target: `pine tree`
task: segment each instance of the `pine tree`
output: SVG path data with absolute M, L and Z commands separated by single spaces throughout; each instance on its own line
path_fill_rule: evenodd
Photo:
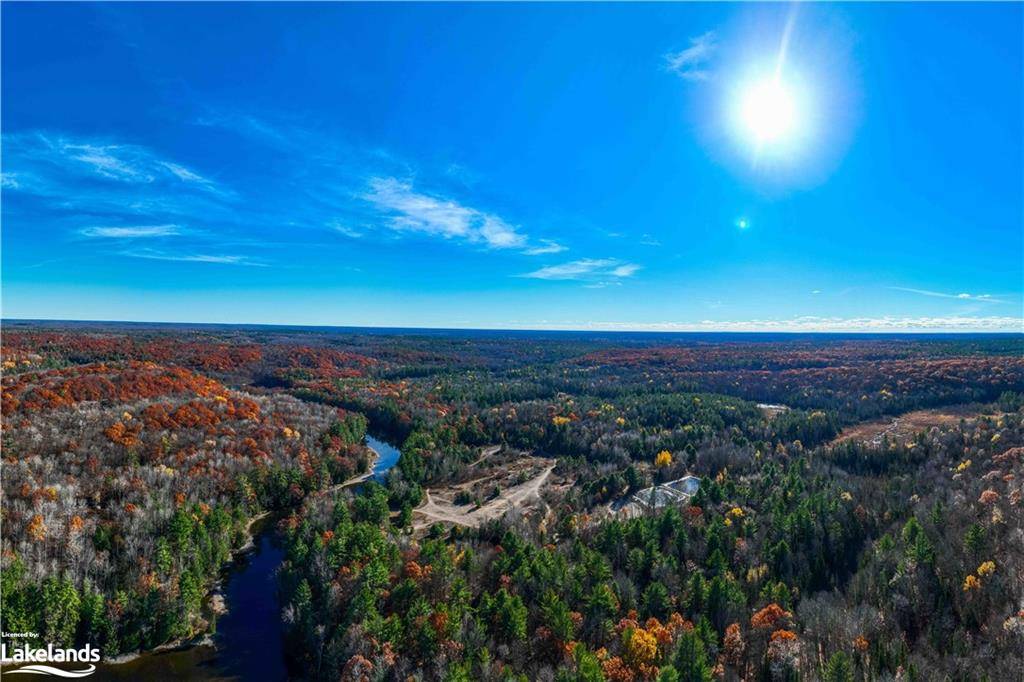
M 846 653 L 839 651 L 834 654 L 827 663 L 823 672 L 823 678 L 825 682 L 853 682 L 854 678 L 854 674 L 853 665 L 850 658 Z
M 712 671 L 707 659 L 707 653 L 704 644 L 695 630 L 693 631 L 682 631 L 673 662 L 678 682 L 709 682 L 713 679 Z

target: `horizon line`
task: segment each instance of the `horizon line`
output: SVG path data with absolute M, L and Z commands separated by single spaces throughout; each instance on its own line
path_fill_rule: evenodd
M 57 325 L 62 324 L 87 325 L 102 325 L 107 324 L 145 326 L 272 328 L 303 330 L 366 330 L 393 331 L 399 333 L 426 332 L 503 332 L 633 334 L 664 334 L 668 335 L 703 334 L 761 335 L 765 334 L 788 335 L 849 335 L 864 336 L 947 335 L 1024 336 L 1024 318 L 1021 331 L 1013 331 L 993 329 L 943 329 L 909 328 L 902 330 L 842 329 L 835 330 L 821 329 L 773 329 L 769 328 L 753 329 L 668 329 L 620 328 L 616 329 L 596 327 L 503 327 L 375 325 L 357 324 L 307 324 L 260 322 L 209 322 L 158 320 L 23 318 L 5 318 L 0 318 L 0 328 L 13 324 Z

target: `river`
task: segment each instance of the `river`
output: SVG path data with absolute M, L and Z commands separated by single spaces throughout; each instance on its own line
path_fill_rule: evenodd
M 276 572 L 284 557 L 284 551 L 274 531 L 274 523 L 269 518 L 254 524 L 254 548 L 238 556 L 226 572 L 223 581 L 223 593 L 228 612 L 220 617 L 216 623 L 215 646 L 202 645 L 145 654 L 129 662 L 114 665 L 100 664 L 91 680 L 147 680 L 224 681 L 228 680 L 274 682 L 288 679 L 282 640 L 283 631 L 277 595 Z M 382 483 L 386 474 L 397 462 L 400 452 L 396 447 L 368 434 L 365 443 L 379 454 L 370 477 Z

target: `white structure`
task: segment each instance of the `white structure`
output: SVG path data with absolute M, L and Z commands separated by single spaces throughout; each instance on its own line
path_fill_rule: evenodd
M 698 491 L 700 484 L 700 479 L 690 474 L 679 479 L 662 484 L 640 490 L 632 496 L 629 502 L 623 506 L 620 512 L 630 517 L 657 510 L 671 504 L 680 505 L 688 501 Z

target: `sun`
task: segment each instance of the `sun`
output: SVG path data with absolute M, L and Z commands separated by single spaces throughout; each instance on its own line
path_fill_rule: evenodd
M 797 98 L 791 88 L 777 78 L 772 78 L 750 84 L 743 89 L 739 104 L 739 121 L 745 134 L 759 147 L 784 142 L 796 132 L 799 125 L 799 110 Z

